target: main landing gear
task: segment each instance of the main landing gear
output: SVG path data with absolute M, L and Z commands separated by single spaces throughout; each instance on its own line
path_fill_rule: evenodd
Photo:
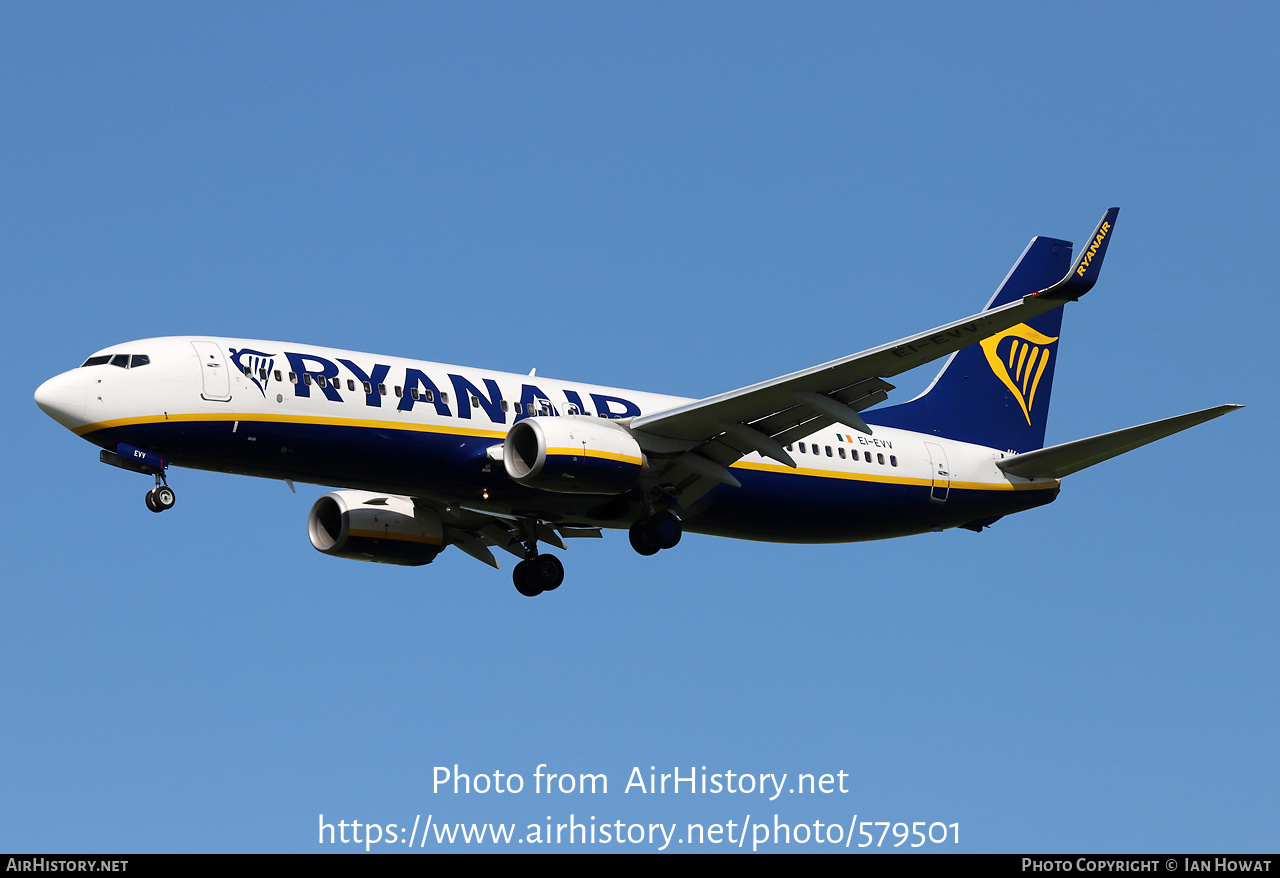
M 145 502 L 148 509 L 157 513 L 167 511 L 175 505 L 176 499 L 175 492 L 164 482 L 162 474 L 156 474 L 156 486 L 146 493 Z
M 682 535 L 682 527 L 678 518 L 670 511 L 663 511 L 638 520 L 630 527 L 629 538 L 632 546 L 637 553 L 646 556 L 652 555 L 663 549 L 670 549 L 679 543 Z
M 518 593 L 528 597 L 534 597 L 546 591 L 552 591 L 560 586 L 564 578 L 564 569 L 560 560 L 555 555 L 543 554 L 519 562 L 513 570 L 513 580 Z
M 527 597 L 534 597 L 546 591 L 553 591 L 562 584 L 564 577 L 564 569 L 560 559 L 553 555 L 538 553 L 537 547 L 539 522 L 525 519 L 521 521 L 519 529 L 525 548 L 525 560 L 518 562 L 513 571 L 513 581 L 518 592 Z

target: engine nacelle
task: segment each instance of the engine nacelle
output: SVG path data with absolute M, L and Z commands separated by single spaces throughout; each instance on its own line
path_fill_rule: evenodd
M 503 463 L 508 476 L 522 485 L 560 493 L 621 494 L 637 485 L 644 462 L 642 451 L 633 437 L 620 426 L 608 420 L 586 417 L 563 416 L 559 417 L 532 417 L 517 422 L 509 431 L 503 444 Z
M 442 522 L 433 511 L 416 507 L 411 498 L 349 490 L 329 493 L 317 500 L 309 513 L 308 532 L 313 547 L 328 555 L 364 561 L 413 566 L 429 564 L 444 547 Z

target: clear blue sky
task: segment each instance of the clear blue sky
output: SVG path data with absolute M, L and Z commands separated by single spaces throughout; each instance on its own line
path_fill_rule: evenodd
M 580 822 L 883 821 L 960 823 L 962 851 L 1263 851 L 1277 848 L 1280 776 L 1274 459 L 1277 188 L 1277 10 L 1270 4 L 396 4 L 5 4 L 0 11 L 0 246 L 9 454 L 0 627 L 0 849 L 36 851 L 320 851 L 318 819 L 407 824 L 413 821 Z M 982 535 L 959 530 L 882 543 L 803 547 L 688 536 L 676 550 L 641 559 L 621 533 L 570 547 L 564 588 L 534 601 L 456 549 L 412 571 L 326 558 L 308 547 L 304 517 L 322 488 L 176 470 L 177 509 L 157 517 L 142 506 L 145 478 L 100 465 L 95 449 L 44 417 L 30 398 L 37 384 L 109 343 L 173 333 L 277 338 L 686 395 L 706 396 L 882 343 L 975 311 L 1036 233 L 1082 241 L 1109 205 L 1123 208 L 1099 287 L 1067 310 L 1048 436 L 1055 443 L 1225 402 L 1249 408 L 1070 478 L 1056 504 L 1004 520 Z M 746 773 L 848 772 L 848 794 L 779 797 L 624 794 L 631 767 Z M 606 773 L 607 796 L 433 794 L 434 766 L 470 771 Z M 929 382 L 928 368 L 898 381 L 902 401 Z

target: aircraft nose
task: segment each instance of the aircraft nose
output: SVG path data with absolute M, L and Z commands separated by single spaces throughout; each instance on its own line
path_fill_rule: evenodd
M 34 395 L 35 402 L 48 415 L 56 421 L 69 429 L 74 429 L 85 424 L 85 413 L 87 389 L 82 370 L 77 369 L 56 376 L 48 380 L 38 387 Z

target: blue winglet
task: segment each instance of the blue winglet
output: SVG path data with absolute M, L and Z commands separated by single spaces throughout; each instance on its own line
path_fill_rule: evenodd
M 1106 211 L 1098 226 L 1088 242 L 1082 248 L 1078 258 L 1068 274 L 1062 280 L 1050 287 L 1033 294 L 1037 298 L 1060 299 L 1064 301 L 1075 301 L 1089 291 L 1097 282 L 1103 261 L 1115 224 L 1119 208 L 1114 206 Z

